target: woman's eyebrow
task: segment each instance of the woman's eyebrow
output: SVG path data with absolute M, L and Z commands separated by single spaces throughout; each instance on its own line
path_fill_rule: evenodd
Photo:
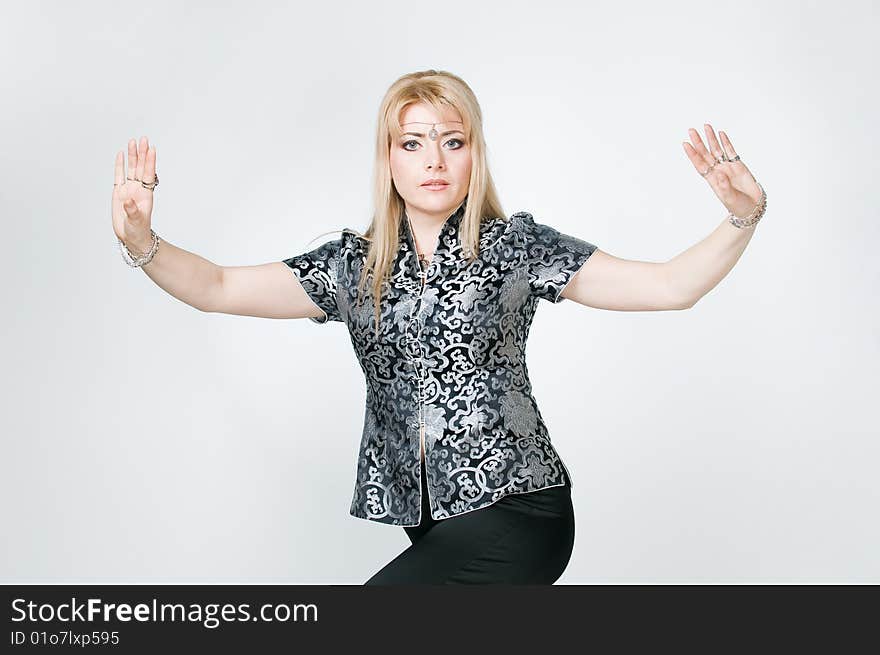
M 440 137 L 455 133 L 465 134 L 460 130 L 452 130 L 441 133 Z M 423 137 L 426 135 L 422 133 L 410 132 L 406 132 L 402 135 L 411 135 L 419 137 Z

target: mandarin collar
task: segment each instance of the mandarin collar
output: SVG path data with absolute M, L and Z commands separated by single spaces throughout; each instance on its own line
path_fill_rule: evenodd
M 446 218 L 441 228 L 441 235 L 448 229 L 457 229 L 465 213 L 467 202 L 467 196 L 456 210 Z M 401 213 L 401 218 L 399 228 L 399 236 L 408 240 L 410 244 L 414 249 L 414 237 L 410 228 L 408 216 L 404 207 Z

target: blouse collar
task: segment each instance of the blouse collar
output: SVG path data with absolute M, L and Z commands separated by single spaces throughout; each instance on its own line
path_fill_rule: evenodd
M 459 206 L 444 222 L 441 228 L 440 235 L 440 244 L 443 242 L 442 236 L 448 232 L 456 234 L 462 218 L 466 210 L 467 200 L 467 195 Z M 415 251 L 415 240 L 411 230 L 409 218 L 404 207 L 401 216 L 399 228 L 399 236 L 401 241 L 405 239 L 411 248 Z

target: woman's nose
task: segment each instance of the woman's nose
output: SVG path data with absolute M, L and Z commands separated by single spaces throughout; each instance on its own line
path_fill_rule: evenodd
M 429 167 L 433 165 L 440 166 L 444 164 L 444 159 L 443 152 L 439 145 L 436 145 L 434 149 L 426 149 L 426 163 Z

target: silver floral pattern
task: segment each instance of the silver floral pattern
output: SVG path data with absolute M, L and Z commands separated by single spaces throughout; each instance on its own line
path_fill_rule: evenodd
M 311 251 L 284 260 L 324 315 L 311 320 L 317 323 L 345 322 L 354 351 L 364 372 L 367 390 L 363 428 L 350 513 L 356 517 L 397 526 L 417 526 L 421 521 L 420 426 L 425 426 L 425 466 L 431 516 L 437 520 L 485 507 L 508 495 L 572 483 L 567 470 L 554 447 L 532 392 L 525 360 L 526 341 L 539 299 L 560 303 L 562 290 L 595 250 L 597 246 L 536 222 L 529 212 L 518 212 L 507 218 L 487 218 L 480 225 L 480 251 L 476 260 L 468 264 L 459 241 L 459 227 L 467 200 L 443 224 L 430 267 L 423 273 L 417 259 L 408 220 L 401 218 L 399 251 L 382 297 L 378 337 L 373 330 L 373 297 L 368 279 L 364 302 L 357 302 L 357 284 L 365 259 L 367 242 L 351 230 Z

